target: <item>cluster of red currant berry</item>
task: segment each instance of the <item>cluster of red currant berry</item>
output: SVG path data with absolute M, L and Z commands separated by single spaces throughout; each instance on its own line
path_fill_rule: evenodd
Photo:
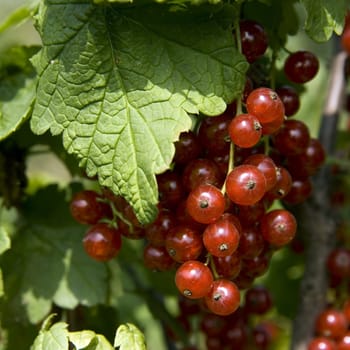
M 145 232 L 143 227 L 137 219 L 131 206 L 122 197 L 114 195 L 110 190 L 103 188 L 101 193 L 94 190 L 87 190 L 85 189 L 74 194 L 70 202 L 70 211 L 73 218 L 79 223 L 85 225 L 90 225 L 83 240 L 83 245 L 88 255 L 98 261 L 107 261 L 115 257 L 121 249 L 122 243 L 122 236 L 134 239 L 141 239 L 145 237 Z
M 350 322 L 350 298 L 344 302 L 341 308 L 331 306 L 327 308 L 318 315 L 315 325 L 315 337 L 310 342 L 308 346 L 308 350 L 350 350 L 350 332 L 349 328 Z
M 271 309 L 273 304 L 271 295 L 267 288 L 258 284 L 246 290 L 242 305 L 234 313 L 227 316 L 221 316 L 214 314 L 207 310 L 205 305 L 196 303 L 187 298 L 180 297 L 178 302 L 179 308 L 178 322 L 182 325 L 188 335 L 190 342 L 201 334 L 208 350 L 241 350 L 249 348 L 253 348 L 259 350 L 267 350 L 278 336 L 280 332 L 279 326 L 271 320 L 265 320 L 267 314 Z M 181 343 L 170 329 L 168 333 L 173 340 L 179 344 Z M 197 350 L 197 346 L 182 347 L 183 350 Z
M 294 88 L 285 85 L 275 90 L 265 86 L 255 86 L 249 78 L 240 101 L 230 104 L 221 116 L 203 118 L 193 130 L 181 134 L 175 145 L 173 168 L 157 176 L 159 195 L 159 213 L 155 221 L 144 227 L 137 220 L 130 206 L 122 199 L 105 190 L 102 195 L 86 190 L 75 195 L 71 203 L 72 214 L 80 223 L 92 225 L 84 239 L 84 246 L 89 255 L 98 260 L 105 261 L 114 257 L 121 247 L 121 235 L 136 239 L 146 238 L 143 256 L 145 266 L 153 270 L 162 271 L 175 269 L 175 283 L 181 295 L 189 299 L 199 300 L 213 314 L 225 317 L 232 314 L 240 308 L 241 290 L 251 287 L 255 279 L 266 272 L 273 252 L 291 242 L 296 234 L 297 224 L 292 213 L 282 207 L 270 209 L 274 202 L 281 200 L 289 204 L 298 204 L 310 196 L 311 188 L 310 177 L 320 168 L 325 157 L 321 144 L 310 136 L 308 128 L 301 120 L 288 119 L 299 109 L 299 97 Z M 267 37 L 262 27 L 254 21 L 242 21 L 240 27 L 242 51 L 250 64 L 264 54 L 267 46 Z M 297 84 L 304 83 L 312 79 L 318 70 L 318 62 L 314 55 L 305 51 L 299 51 L 289 56 L 285 63 L 284 70 L 288 79 Z
M 106 218 L 112 218 L 112 213 L 111 208 L 104 198 L 95 191 L 91 190 L 82 190 L 81 192 L 75 193 L 70 203 L 70 210 L 73 218 L 79 223 L 90 226 L 83 240 L 84 247 L 89 256 L 99 261 L 106 261 L 116 256 L 120 249 L 122 243 L 120 230 L 106 222 L 102 222 Z

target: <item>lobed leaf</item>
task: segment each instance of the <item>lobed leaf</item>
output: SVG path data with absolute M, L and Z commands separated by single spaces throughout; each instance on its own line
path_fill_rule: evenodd
M 301 2 L 305 7 L 307 14 L 305 29 L 309 36 L 314 40 L 318 42 L 323 42 L 328 40 L 334 32 L 339 35 L 341 34 L 343 29 L 347 7 L 347 0 L 327 1 L 329 0 L 301 0 Z
M 31 123 L 34 132 L 40 134 L 50 129 L 53 134 L 63 133 L 63 142 L 66 149 L 80 158 L 80 165 L 86 167 L 87 174 L 91 176 L 98 174 L 99 182 L 121 195 L 132 205 L 139 220 L 143 223 L 153 221 L 157 211 L 158 193 L 155 175 L 169 168 L 174 152 L 173 142 L 177 140 L 181 132 L 190 129 L 191 123 L 188 113 L 214 115 L 223 113 L 227 102 L 231 102 L 243 90 L 247 65 L 243 57 L 234 50 L 231 28 L 220 25 L 214 16 L 201 14 L 196 17 L 191 11 L 171 12 L 167 6 L 159 4 L 131 8 L 114 5 L 98 6 L 86 0 L 77 2 L 48 0 L 39 9 L 38 24 L 44 47 L 33 60 L 39 75 L 36 100 Z
M 97 334 L 93 331 L 87 330 L 72 332 L 67 332 L 68 325 L 64 322 L 59 322 L 52 325 L 53 319 L 56 315 L 51 313 L 43 322 L 39 334 L 35 339 L 33 344 L 29 350 L 70 350 L 73 345 L 75 350 L 114 350 L 114 348 L 103 335 Z
M 131 349 L 136 350 L 146 350 L 146 346 L 144 336 L 142 332 L 134 325 L 130 323 L 125 323 L 127 324 L 120 325 L 117 330 L 114 342 L 114 347 L 120 347 L 119 350 L 127 350 Z
M 24 121 L 28 118 L 31 113 L 35 95 L 35 91 L 36 81 L 34 69 L 28 59 L 38 50 L 34 47 L 14 47 L 4 53 L 0 60 L 0 141 L 4 139 L 17 130 Z
M 69 332 L 69 341 L 74 345 L 76 350 L 114 350 L 114 348 L 107 340 L 103 335 L 97 334 L 95 332 L 88 330 L 85 330 L 77 332 Z
M 36 323 L 42 320 L 49 312 L 53 303 L 61 307 L 71 309 L 80 304 L 90 306 L 105 302 L 107 295 L 107 270 L 105 265 L 94 261 L 85 253 L 82 243 L 85 227 L 74 223 L 70 215 L 64 192 L 60 192 L 56 186 L 50 186 L 42 190 L 38 191 L 35 197 L 29 199 L 24 205 L 22 214 L 25 219 L 24 226 L 20 228 L 20 233 L 15 236 L 12 241 L 12 248 L 1 257 L 1 266 L 4 273 L 4 282 L 7 301 L 3 309 L 3 316 L 17 314 L 17 320 L 28 321 Z
M 42 329 L 29 350 L 68 350 L 68 337 L 67 324 L 63 322 L 53 324 L 49 329 Z

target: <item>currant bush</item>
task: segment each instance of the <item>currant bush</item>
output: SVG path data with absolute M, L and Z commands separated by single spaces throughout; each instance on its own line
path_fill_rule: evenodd
M 41 37 L 40 47 L 15 47 L 0 57 L 0 253 L 4 266 L 0 271 L 0 299 L 5 312 L 0 317 L 0 349 L 14 348 L 38 350 L 53 333 L 56 343 L 73 349 L 83 347 L 110 348 L 107 339 L 92 332 L 76 333 L 75 328 L 87 322 L 99 328 L 102 319 L 110 324 L 125 320 L 127 332 L 108 330 L 115 338 L 114 347 L 123 350 L 142 337 L 131 329 L 129 321 L 147 313 L 160 321 L 141 324 L 147 335 L 154 326 L 169 350 L 285 350 L 286 333 L 290 331 L 296 301 L 289 297 L 304 273 L 303 252 L 311 253 L 316 240 L 329 253 L 322 266 L 329 283 L 327 291 L 308 289 L 325 296 L 323 309 L 315 320 L 312 337 L 304 340 L 304 350 L 350 349 L 350 222 L 344 219 L 349 211 L 349 145 L 350 117 L 341 125 L 342 131 L 334 142 L 337 151 L 327 154 L 322 142 L 315 137 L 315 127 L 304 113 L 304 96 L 320 93 L 310 83 L 326 61 L 309 50 L 290 44 L 304 22 L 306 33 L 316 41 L 325 41 L 332 32 L 340 33 L 343 19 L 344 28 L 335 49 L 343 50 L 337 58 L 346 56 L 341 79 L 334 79 L 347 97 L 338 101 L 343 113 L 349 115 L 350 37 L 350 15 L 345 13 L 349 1 L 299 1 L 282 1 L 248 0 L 204 3 L 200 1 L 145 1 L 125 4 L 121 1 L 33 1 L 0 23 L 0 36 L 5 29 L 35 12 L 35 24 Z M 27 181 L 26 164 L 42 149 L 47 149 L 66 164 L 70 183 L 64 188 L 48 185 L 44 197 L 48 204 L 38 215 L 35 211 L 41 201 L 41 181 Z M 311 208 L 323 209 L 323 201 L 333 206 L 321 217 L 332 224 L 336 212 L 336 243 L 321 238 L 313 241 L 304 234 L 305 227 L 320 225 L 297 220 Z M 28 332 L 27 322 L 40 335 L 32 346 L 19 346 L 16 341 Z M 59 197 L 69 217 L 64 224 L 56 210 Z M 60 327 L 51 326 L 51 317 L 44 321 L 45 312 L 57 315 L 63 322 Z M 46 130 L 63 136 L 63 146 L 47 139 Z M 329 187 L 319 185 L 317 176 L 329 172 Z M 324 109 L 328 122 L 344 115 Z M 282 284 L 287 278 L 293 288 L 286 291 Z M 40 274 L 47 275 L 52 283 L 45 284 Z M 141 300 L 147 308 L 133 309 Z M 7 328 L 9 323 L 16 326 L 16 332 Z M 16 267 L 13 275 L 7 266 Z M 55 222 L 57 232 L 49 226 Z M 277 274 L 279 283 L 271 281 Z M 318 194 L 331 196 L 319 199 Z M 23 281 L 16 278 L 23 273 Z

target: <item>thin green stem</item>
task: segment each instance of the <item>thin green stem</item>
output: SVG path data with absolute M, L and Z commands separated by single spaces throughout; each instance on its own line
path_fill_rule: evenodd
M 241 41 L 240 28 L 239 24 L 240 16 L 235 17 L 237 18 L 234 24 L 236 44 L 237 49 L 241 54 L 242 50 Z M 239 7 L 239 11 L 240 13 L 240 9 Z M 240 6 L 241 8 L 241 5 Z
M 240 97 L 237 101 L 236 106 L 236 115 L 242 114 L 242 100 Z
M 116 228 L 118 228 L 118 219 L 124 223 L 129 227 L 130 232 L 133 232 L 134 228 L 133 224 L 128 220 L 118 211 L 116 207 L 112 201 L 108 201 L 112 211 L 112 219 L 106 218 L 102 220 L 101 221 L 101 222 L 105 222 L 111 225 Z
M 240 16 L 237 16 L 234 26 L 236 41 L 236 45 L 238 52 L 242 53 L 240 30 L 239 24 Z M 230 144 L 229 160 L 227 172 L 227 175 L 231 172 L 234 167 L 234 144 L 232 141 Z M 242 113 L 242 96 L 241 96 L 237 99 L 236 114 L 237 115 L 238 115 Z M 224 195 L 226 192 L 226 179 L 221 190 Z M 241 3 L 240 6 L 241 8 Z M 239 10 L 240 12 L 240 7 Z
M 275 90 L 276 88 L 276 65 L 277 55 L 275 51 L 273 51 L 272 55 L 272 59 L 270 73 L 270 86 L 272 90 Z
M 215 264 L 213 258 L 213 256 L 211 255 L 209 255 L 209 261 L 211 270 L 213 274 L 214 279 L 217 280 L 219 278 L 219 274 L 217 273 Z
M 230 145 L 229 159 L 227 173 L 226 177 L 233 169 L 234 167 L 234 147 L 235 147 L 233 142 L 231 142 Z M 221 191 L 225 196 L 226 191 L 226 179 L 221 189 Z
M 270 137 L 267 135 L 266 134 L 263 138 L 264 145 L 265 155 L 268 155 L 270 151 Z

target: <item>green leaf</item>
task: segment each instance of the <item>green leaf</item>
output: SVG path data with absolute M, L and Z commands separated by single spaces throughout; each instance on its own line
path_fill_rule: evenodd
M 0 254 L 4 253 L 6 250 L 10 249 L 11 245 L 11 241 L 8 234 L 6 229 L 4 226 L 0 226 Z M 2 270 L 0 268 L 0 296 L 1 298 L 4 294 L 4 292 L 3 277 Z
M 0 254 L 4 253 L 6 250 L 10 249 L 11 245 L 11 242 L 7 231 L 5 227 L 1 226 L 0 227 Z
M 347 9 L 347 0 L 339 0 L 335 1 L 323 0 L 301 0 L 301 2 L 305 7 L 307 14 L 305 29 L 308 35 L 314 40 L 318 42 L 323 42 L 328 40 L 332 36 L 333 31 L 339 35 L 340 35 L 343 29 L 346 11 Z
M 125 323 L 127 324 L 120 325 L 117 330 L 116 335 L 114 342 L 114 347 L 120 347 L 120 350 L 127 350 L 131 349 L 136 350 L 146 350 L 146 346 L 144 336 L 142 332 L 134 325 L 130 323 Z
M 0 83 L 0 141 L 8 136 L 18 129 L 21 124 L 27 119 L 30 114 L 35 95 L 35 89 L 36 81 L 34 77 L 29 77 L 23 74 L 17 74 L 16 76 L 2 81 Z
M 69 213 L 69 206 L 65 198 L 65 193 L 58 190 L 56 186 L 50 186 L 38 192 L 24 204 L 23 213 L 24 226 L 19 228 L 20 232 L 12 239 L 12 248 L 1 257 L 1 265 L 4 272 L 5 293 L 8 299 L 4 307 L 4 317 L 14 314 L 18 315 L 17 319 L 24 321 L 28 318 L 31 323 L 36 323 L 44 318 L 50 310 L 53 303 L 61 307 L 70 309 L 74 308 L 79 304 L 90 306 L 105 302 L 107 297 L 107 270 L 105 264 L 93 261 L 85 252 L 82 245 L 82 239 L 86 228 L 79 224 L 75 224 Z
M 5 208 L 1 208 L 2 204 L 1 200 L 0 202 L 0 218 L 1 222 L 0 227 L 0 255 L 2 254 L 11 248 L 11 242 L 8 230 L 7 221 L 8 221 L 7 214 L 10 212 L 5 212 Z M 0 268 L 0 297 L 4 296 L 4 291 L 3 276 L 2 271 Z
M 292 320 L 295 316 L 298 304 L 298 298 L 296 297 L 300 288 L 300 282 L 304 272 L 304 256 L 293 252 L 287 247 L 274 254 L 272 258 L 268 272 L 261 278 L 262 283 L 271 291 L 275 306 L 279 314 L 287 317 Z
M 114 348 L 107 340 L 103 335 L 96 334 L 95 332 L 88 330 L 77 332 L 69 332 L 69 341 L 75 346 L 76 350 L 114 350 Z
M 4 291 L 3 276 L 2 271 L 0 268 L 0 297 L 4 296 Z
M 28 59 L 38 50 L 34 48 L 15 47 L 4 53 L 0 61 L 0 141 L 4 139 L 17 130 L 22 123 L 28 118 L 31 112 L 33 103 L 35 96 L 35 91 L 36 81 L 34 69 Z
M 189 10 L 181 12 L 171 12 L 167 6 L 159 4 L 131 9 L 115 5 L 97 6 L 86 0 L 76 3 L 66 0 L 60 1 L 48 0 L 40 8 L 38 24 L 44 47 L 33 60 L 39 75 L 36 101 L 31 122 L 33 131 L 40 134 L 50 129 L 53 134 L 63 133 L 63 143 L 67 150 L 81 158 L 80 165 L 86 167 L 88 175 L 93 176 L 97 173 L 101 184 L 108 187 L 131 203 L 139 220 L 143 223 L 153 221 L 157 211 L 158 194 L 155 175 L 169 168 L 174 152 L 173 142 L 177 140 L 181 132 L 189 129 L 192 123 L 187 113 L 215 115 L 224 111 L 226 102 L 230 102 L 240 94 L 244 87 L 247 64 L 243 56 L 235 51 L 230 27 L 223 27 L 217 20 L 218 16 L 206 14 L 195 15 Z
M 31 350 L 68 350 L 68 337 L 67 324 L 63 322 L 53 324 L 49 329 L 45 328 L 41 330 L 30 349 Z

